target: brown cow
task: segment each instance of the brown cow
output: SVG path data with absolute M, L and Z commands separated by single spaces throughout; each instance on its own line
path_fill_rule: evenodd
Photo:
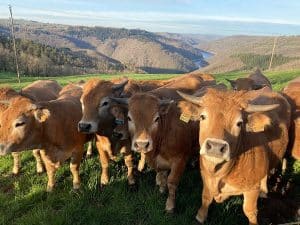
M 113 131 L 113 135 L 117 136 L 120 140 L 125 140 L 130 138 L 130 136 L 128 128 L 127 113 L 127 109 L 125 109 L 122 107 L 118 105 L 119 106 L 114 105 L 116 106 L 112 106 L 110 111 L 115 118 L 115 123 L 116 125 Z M 138 164 L 138 171 L 142 172 L 145 166 L 145 154 L 141 153 L 141 157 Z
M 193 92 L 208 84 L 215 84 L 215 81 L 205 82 L 201 77 L 194 75 L 184 75 L 173 82 L 156 89 L 147 93 L 137 93 L 128 99 L 122 98 L 113 98 L 113 100 L 121 104 L 128 105 L 128 126 L 132 141 L 132 150 L 145 154 L 147 163 L 157 171 L 156 183 L 162 193 L 168 188 L 169 193 L 165 208 L 167 212 L 173 212 L 175 205 L 175 195 L 178 184 L 188 159 L 197 152 L 198 146 L 197 140 L 198 130 L 197 124 L 193 122 L 189 123 L 184 122 L 178 119 L 180 112 L 176 105 L 172 102 L 181 98 L 175 90 L 183 90 Z M 172 100 L 160 99 L 165 97 L 173 99 Z
M 201 147 L 200 152 L 200 169 L 203 181 L 202 201 L 202 205 L 198 212 L 196 219 L 201 223 L 206 220 L 208 209 L 214 198 L 216 202 L 221 202 L 233 195 L 244 195 L 243 209 L 245 214 L 249 220 L 249 224 L 257 224 L 257 201 L 260 191 L 267 192 L 266 182 L 269 171 L 277 165 L 283 157 L 288 143 L 288 133 L 290 113 L 290 106 L 286 99 L 279 94 L 274 92 L 266 92 L 262 90 L 246 92 L 244 91 L 230 91 L 208 90 L 206 94 L 202 97 L 197 97 L 180 93 L 188 102 L 184 105 L 188 107 L 183 109 L 183 113 L 191 119 L 200 121 L 199 143 Z
M 258 69 L 253 73 L 251 73 L 248 77 L 244 78 L 239 78 L 236 80 L 232 80 L 226 79 L 231 85 L 233 90 L 256 90 L 260 89 L 264 87 L 269 87 L 270 90 L 272 90 L 272 86 L 270 82 L 267 77 L 263 75 L 261 71 Z
M 289 135 L 290 133 L 290 141 L 289 146 L 288 148 L 292 155 L 295 159 L 300 160 L 300 77 L 298 77 L 288 83 L 288 84 L 282 91 L 285 96 L 291 105 L 292 111 L 292 120 Z
M 104 81 L 99 79 L 91 79 L 83 86 L 83 94 L 81 98 L 81 102 L 83 111 L 83 116 L 78 124 L 78 128 L 80 132 L 92 134 L 96 132 L 96 145 L 99 153 L 99 157 L 102 169 L 102 171 L 100 179 L 101 185 L 107 185 L 109 181 L 109 177 L 108 168 L 110 159 L 114 160 L 117 153 L 123 153 L 126 166 L 128 170 L 127 176 L 129 185 L 135 184 L 133 173 L 133 168 L 132 155 L 130 149 L 130 139 L 121 140 L 118 138 L 113 136 L 113 132 L 115 125 L 115 117 L 111 114 L 110 109 L 111 108 L 109 96 L 120 96 L 122 91 L 128 80 L 126 80 L 120 83 L 108 81 Z
M 123 99 L 114 99 L 120 103 L 126 103 L 128 100 L 128 124 L 132 139 L 132 150 L 145 154 L 147 163 L 157 171 L 156 183 L 159 187 L 160 191 L 163 192 L 168 188 L 169 194 L 166 204 L 166 212 L 172 212 L 175 207 L 175 195 L 176 189 L 188 159 L 196 152 L 197 146 L 197 127 L 179 120 L 178 121 L 179 111 L 175 104 L 168 100 L 161 100 L 153 94 L 147 93 L 136 93 L 129 100 Z M 191 141 L 191 136 L 195 136 L 195 141 Z
M 0 101 L 8 101 L 15 97 L 20 96 L 26 96 L 37 102 L 42 101 L 52 100 L 57 98 L 58 94 L 61 89 L 60 85 L 55 81 L 43 80 L 39 80 L 41 81 L 36 81 L 22 89 L 18 92 L 8 87 L 0 88 Z M 16 175 L 19 173 L 21 165 L 20 154 L 21 153 L 15 152 L 12 153 L 13 159 L 13 169 L 12 173 Z M 39 150 L 37 149 L 32 151 L 36 161 L 36 167 L 37 173 L 42 173 L 44 170 Z M 5 110 L 8 106 L 8 104 L 4 104 L 0 102 L 0 113 Z
M 87 140 L 87 136 L 77 131 L 77 125 L 82 115 L 80 101 L 81 89 L 74 89 L 72 93 L 68 91 L 66 92 L 62 91 L 62 95 L 56 100 L 42 102 L 36 103 L 30 99 L 25 97 L 17 97 L 12 100 L 9 107 L 2 114 L 0 121 L 1 126 L 0 131 L 0 154 L 3 155 L 12 152 L 18 152 L 25 149 L 42 148 L 41 155 L 46 167 L 48 178 L 47 191 L 52 191 L 55 183 L 55 172 L 66 159 L 71 158 L 70 169 L 73 176 L 73 188 L 78 189 L 80 185 L 79 169 L 80 163 L 84 149 L 83 145 Z

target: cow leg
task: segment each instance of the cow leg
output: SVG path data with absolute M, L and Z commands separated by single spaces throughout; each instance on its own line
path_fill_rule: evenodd
M 206 220 L 208 212 L 209 207 L 213 200 L 213 197 L 210 192 L 209 189 L 205 183 L 205 179 L 202 175 L 203 179 L 202 178 L 203 182 L 202 199 L 202 203 L 201 207 L 198 211 L 196 218 L 197 221 L 201 223 L 202 223 Z
M 81 146 L 77 151 L 73 152 L 70 164 L 70 170 L 72 174 L 73 178 L 73 188 L 74 190 L 78 190 L 80 187 L 81 180 L 80 179 L 79 173 L 80 163 L 82 159 L 84 150 L 84 146 Z
M 171 166 L 171 170 L 168 176 L 167 183 L 169 193 L 168 196 L 166 203 L 166 208 L 165 208 L 168 213 L 173 213 L 175 207 L 175 203 L 176 191 L 180 178 L 184 171 L 186 163 L 187 160 L 185 158 L 178 161 L 174 161 Z
M 138 164 L 138 171 L 142 172 L 145 166 L 145 159 L 146 157 L 144 153 L 141 153 L 141 157 Z
M 40 153 L 40 150 L 36 149 L 32 151 L 34 157 L 36 161 L 36 170 L 38 174 L 39 172 L 39 174 L 44 172 L 44 169 Z
M 100 141 L 97 141 L 96 144 L 99 154 L 99 158 L 102 170 L 100 179 L 101 185 L 107 185 L 109 181 L 109 173 L 108 169 L 109 163 L 109 157 L 107 153 L 102 147 Z
M 159 187 L 159 189 L 160 193 L 164 193 L 165 192 L 167 187 L 168 171 L 158 171 L 156 175 L 156 185 L 160 186 Z
M 21 164 L 21 160 L 20 153 L 18 152 L 14 152 L 12 153 L 13 161 L 13 168 L 12 172 L 14 175 L 18 175 L 20 170 Z
M 260 187 L 260 197 L 263 198 L 267 198 L 268 189 L 267 184 L 268 175 L 267 175 L 261 180 Z
M 92 156 L 93 145 L 93 141 L 92 140 L 88 142 L 87 153 L 86 152 L 86 157 L 89 158 Z
M 134 185 L 135 183 L 135 181 L 133 173 L 133 158 L 131 152 L 124 155 L 124 158 L 125 164 L 128 170 L 127 177 L 129 186 L 130 185 Z
M 47 188 L 46 191 L 48 192 L 52 192 L 54 188 L 55 184 L 55 173 L 57 168 L 56 168 L 54 164 L 49 157 L 49 156 L 46 155 L 44 150 L 41 150 L 40 153 L 46 169 L 48 180 L 47 184 Z
M 260 191 L 258 190 L 252 190 L 254 191 L 250 191 L 243 193 L 244 198 L 243 205 L 243 210 L 249 221 L 249 225 L 257 225 L 257 202 L 259 195 Z

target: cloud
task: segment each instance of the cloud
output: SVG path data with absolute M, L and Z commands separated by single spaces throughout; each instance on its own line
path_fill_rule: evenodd
M 131 11 L 127 12 L 113 11 L 95 11 L 65 10 L 55 10 L 33 9 L 21 9 L 15 9 L 15 16 L 18 17 L 27 16 L 25 17 L 35 16 L 33 17 L 39 16 L 44 17 L 42 16 L 54 17 L 78 19 L 79 24 L 81 19 L 101 20 L 105 20 L 118 21 L 116 20 L 125 21 L 148 22 L 181 22 L 214 21 L 238 22 L 241 23 L 258 23 L 296 25 L 300 25 L 300 21 L 293 21 L 282 19 L 268 19 L 264 18 L 244 17 L 227 16 L 209 15 L 205 15 L 182 13 L 154 12 L 135 12 Z M 180 1 L 190 1 L 188 0 L 177 0 Z

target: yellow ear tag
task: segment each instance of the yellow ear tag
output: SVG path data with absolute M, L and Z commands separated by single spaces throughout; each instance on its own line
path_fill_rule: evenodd
M 191 115 L 189 115 L 182 113 L 180 117 L 180 120 L 186 123 L 188 123 L 190 121 L 191 117 Z

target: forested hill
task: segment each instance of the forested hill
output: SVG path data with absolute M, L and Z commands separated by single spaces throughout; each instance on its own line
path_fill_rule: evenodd
M 176 39 L 166 37 L 158 34 L 136 29 L 125 29 L 98 27 L 72 26 L 66 25 L 52 24 L 21 20 L 16 20 L 15 25 L 16 37 L 19 39 L 18 44 L 21 48 L 17 51 L 26 64 L 26 58 L 32 57 L 41 63 L 47 61 L 56 68 L 51 75 L 60 74 L 64 74 L 63 67 L 71 68 L 80 73 L 90 72 L 105 72 L 126 71 L 160 73 L 175 73 L 188 72 L 199 68 L 195 62 L 201 60 L 204 66 L 206 63 L 202 57 L 201 50 L 183 41 Z M 0 20 L 0 33 L 4 36 L 8 36 L 9 33 L 8 20 Z M 32 72 L 31 68 L 24 68 L 23 73 Z M 40 70 L 35 70 L 34 74 L 40 73 Z M 5 53 L 10 52 L 9 48 L 6 48 Z M 25 47 L 26 43 L 32 47 Z M 32 49 L 41 49 L 35 51 Z M 38 52 L 42 54 L 35 54 Z

